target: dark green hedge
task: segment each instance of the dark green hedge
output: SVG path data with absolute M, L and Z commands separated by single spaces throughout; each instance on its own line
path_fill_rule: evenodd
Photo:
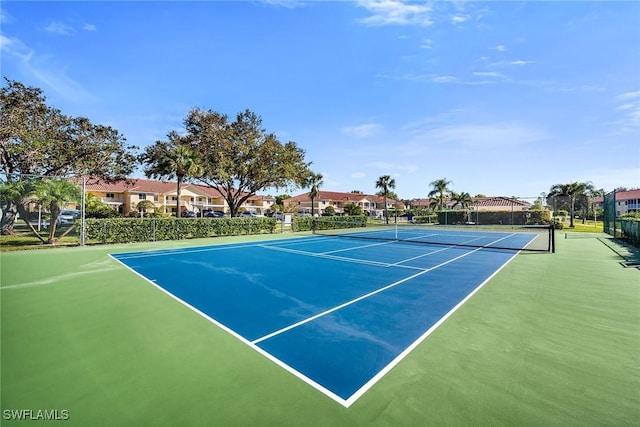
M 249 234 L 271 233 L 275 230 L 276 222 L 274 218 L 261 218 L 125 218 L 95 219 L 86 219 L 86 240 L 103 243 L 123 243 L 168 240 Z
M 356 216 L 348 216 L 326 217 L 315 218 L 315 229 L 319 230 L 340 229 L 349 228 L 366 227 L 368 218 L 367 216 L 358 215 Z
M 518 225 L 551 224 L 550 211 L 489 211 L 471 212 L 470 217 L 467 211 L 442 211 L 437 213 L 439 224 L 463 224 L 469 221 L 475 223 L 482 225 Z

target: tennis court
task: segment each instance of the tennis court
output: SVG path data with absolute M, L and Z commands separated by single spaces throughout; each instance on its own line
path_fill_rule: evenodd
M 264 328 L 258 324 L 272 315 L 247 320 L 244 327 L 255 332 L 243 341 L 189 309 L 113 259 L 125 253 L 149 254 L 158 264 L 167 263 L 160 254 L 201 253 L 203 262 L 215 264 L 235 251 L 234 268 L 259 261 L 260 256 L 272 260 L 252 280 L 280 290 L 294 289 L 334 307 L 340 284 L 332 262 L 311 270 L 295 265 L 308 255 L 291 251 L 311 252 L 326 262 L 331 257 L 347 258 L 339 277 L 357 276 L 356 266 L 368 261 L 391 264 L 410 257 L 445 249 L 406 264 L 425 269 L 424 261 L 450 251 L 446 245 L 425 246 L 408 242 L 323 254 L 340 248 L 314 247 L 322 237 L 298 233 L 284 236 L 266 235 L 8 252 L 0 255 L 1 385 L 2 425 L 25 425 L 14 413 L 29 417 L 43 411 L 70 414 L 64 425 L 203 425 L 273 425 L 348 426 L 457 425 L 533 426 L 636 425 L 640 412 L 638 356 L 640 350 L 638 269 L 622 267 L 620 256 L 597 238 L 559 238 L 555 255 L 519 253 L 419 344 L 392 360 L 402 360 L 380 378 L 347 409 L 281 366 L 325 354 L 335 358 L 328 339 L 321 348 L 300 347 L 299 341 L 290 340 L 288 346 L 299 351 L 287 361 L 279 353 L 266 357 L 274 349 L 288 350 L 274 338 L 255 344 L 251 342 L 295 319 L 305 319 L 325 308 L 298 306 L 282 298 L 282 307 L 298 307 L 295 315 L 269 303 L 269 308 L 281 311 L 280 323 Z M 483 249 L 323 317 L 340 327 L 350 321 L 386 331 L 388 346 L 404 344 L 395 335 L 421 333 L 413 328 L 423 313 L 411 308 L 428 300 L 412 301 L 407 295 L 418 295 L 419 283 L 455 264 L 471 268 L 468 262 L 480 253 L 499 251 Z M 380 301 L 386 294 L 389 310 L 370 304 L 369 317 L 352 315 L 362 303 Z M 168 274 L 189 279 L 197 265 L 179 262 Z M 340 243 L 344 249 L 386 242 L 326 238 Z M 260 294 L 253 290 L 234 303 L 248 312 L 251 304 L 267 304 L 246 297 Z M 316 335 L 326 326 L 311 320 L 289 332 L 313 334 L 303 326 L 314 326 Z M 461 279 L 443 274 L 442 289 L 448 290 Z M 369 271 L 369 278 L 390 285 L 394 279 L 376 277 L 384 267 Z M 354 360 L 357 346 L 344 347 L 354 350 L 346 359 L 361 372 Z M 386 251 L 384 258 L 370 258 L 374 248 Z M 230 281 L 240 278 L 229 269 L 224 276 Z M 325 330 L 325 337 L 340 337 L 339 333 Z M 289 254 L 277 262 L 274 252 Z M 309 292 L 313 282 L 321 295 Z M 470 247 L 460 251 L 460 255 L 476 250 Z M 280 333 L 278 340 L 289 339 L 287 333 Z M 365 335 L 351 338 L 365 343 Z
M 282 367 L 347 408 L 371 387 L 488 280 L 517 254 L 517 250 L 496 250 L 494 245 L 526 246 L 536 238 L 535 234 L 503 232 L 448 232 L 439 234 L 440 244 L 417 244 L 412 241 L 426 232 L 413 229 L 406 241 L 397 241 L 397 228 L 355 230 L 356 239 L 318 235 L 302 239 L 114 254 L 114 258 L 168 294 L 196 311 Z M 429 238 L 434 239 L 433 231 L 427 231 Z

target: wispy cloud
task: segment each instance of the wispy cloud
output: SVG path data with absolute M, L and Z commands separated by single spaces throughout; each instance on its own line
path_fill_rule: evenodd
M 498 51 L 499 52 L 503 52 L 507 51 L 507 47 L 504 45 L 501 44 L 493 47 L 490 47 L 489 49 Z
M 51 21 L 48 25 L 44 27 L 44 31 L 49 33 L 67 36 L 75 35 L 78 30 L 73 26 L 63 22 L 55 21 Z M 82 31 L 93 32 L 97 31 L 96 25 L 90 23 L 86 23 L 79 27 Z
M 430 39 L 424 39 L 420 47 L 424 49 L 432 49 L 433 41 Z
M 396 177 L 400 176 L 404 173 L 413 173 L 421 169 L 416 165 L 412 163 L 399 163 L 379 161 L 374 161 L 369 164 L 370 167 L 376 169 L 387 172 L 392 175 Z
M 51 33 L 68 36 L 68 35 L 72 35 L 77 31 L 73 27 L 64 23 L 56 21 L 54 21 L 45 26 L 44 30 Z
M 534 61 L 516 60 L 508 62 L 509 65 L 513 65 L 520 66 L 524 65 L 533 64 L 534 62 Z
M 504 74 L 496 72 L 473 72 L 472 75 L 474 76 L 481 77 L 500 78 L 507 78 Z
M 373 136 L 377 134 L 382 130 L 382 126 L 380 124 L 372 123 L 368 123 L 364 124 L 344 127 L 341 129 L 342 133 L 352 137 L 359 138 L 365 138 Z
M 301 0 L 261 0 L 261 3 L 263 3 L 270 6 L 274 6 L 287 8 L 291 9 L 304 6 L 305 2 Z
M 505 122 L 506 123 L 470 124 L 442 125 L 429 128 L 414 128 L 412 132 L 415 142 L 428 141 L 432 143 L 444 144 L 448 147 L 454 149 L 491 149 L 520 146 L 543 140 L 549 137 L 547 133 L 523 123 Z
M 44 86 L 49 88 L 65 98 L 77 102 L 88 102 L 96 98 L 87 91 L 76 81 L 68 75 L 66 67 L 57 63 L 54 56 L 48 55 L 40 55 L 35 51 L 18 39 L 5 36 L 0 34 L 0 50 L 6 61 L 15 61 L 17 66 L 23 72 L 38 81 Z
M 364 172 L 358 171 L 359 172 L 354 172 L 351 174 L 351 178 L 357 179 L 361 179 L 367 176 L 366 175 Z
M 432 8 L 429 4 L 423 3 L 408 3 L 397 0 L 361 0 L 356 3 L 369 12 L 370 16 L 358 20 L 363 24 L 376 26 L 389 25 L 409 25 L 428 26 L 433 24 L 432 14 Z
M 451 23 L 456 24 L 461 24 L 469 20 L 469 16 L 465 15 L 457 14 L 451 17 Z
M 615 99 L 618 104 L 615 111 L 622 116 L 620 119 L 607 124 L 615 125 L 616 129 L 616 133 L 625 133 L 640 130 L 640 90 L 638 91 L 632 91 L 620 94 Z

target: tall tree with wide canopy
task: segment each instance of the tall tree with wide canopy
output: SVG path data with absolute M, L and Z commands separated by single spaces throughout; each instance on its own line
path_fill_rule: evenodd
M 45 97 L 41 89 L 24 85 L 16 81 L 5 79 L 5 85 L 0 90 L 0 165 L 6 185 L 33 176 L 62 177 L 82 175 L 110 182 L 124 179 L 136 168 L 135 146 L 127 146 L 125 138 L 116 130 L 108 126 L 95 125 L 87 118 L 66 116 L 60 111 L 47 105 Z M 11 234 L 18 207 L 29 194 L 17 195 L 14 190 L 15 199 L 2 199 L 2 217 L 0 224 L 2 234 Z
M 387 198 L 390 193 L 390 189 L 395 189 L 395 179 L 393 179 L 388 175 L 384 175 L 379 177 L 375 184 L 376 188 L 381 188 L 379 195 L 383 196 L 384 200 L 384 210 L 385 222 L 388 224 L 389 221 L 387 209 Z
M 305 162 L 305 152 L 294 142 L 281 143 L 274 133 L 268 133 L 263 129 L 261 117 L 249 110 L 238 113 L 234 121 L 230 123 L 227 116 L 214 111 L 195 108 L 190 111 L 185 121 L 186 134 L 184 141 L 201 156 L 204 173 L 198 180 L 216 191 L 226 200 L 232 216 L 236 216 L 242 204 L 259 191 L 271 188 L 305 187 L 313 173 L 310 169 L 311 162 Z
M 320 193 L 319 189 L 324 183 L 322 174 L 313 174 L 309 179 L 308 186 L 312 187 L 311 188 L 309 193 L 309 197 L 311 201 L 311 215 L 315 217 L 315 207 L 314 200 L 319 197 Z
M 432 181 L 429 185 L 433 189 L 428 193 L 428 197 L 435 199 L 435 205 L 436 209 L 441 210 L 444 208 L 446 199 L 450 191 L 448 186 L 453 183 L 445 178 Z
M 590 182 L 573 182 L 566 184 L 556 184 L 551 187 L 548 197 L 561 196 L 565 196 L 569 198 L 570 212 L 570 227 L 574 228 L 574 221 L 576 202 L 580 199 L 588 196 L 591 192 L 595 191 L 594 185 Z
M 185 144 L 183 138 L 174 131 L 168 133 L 168 141 L 157 141 L 154 145 L 146 147 L 144 153 L 140 155 L 139 159 L 145 166 L 145 175 L 150 178 L 169 179 L 176 179 L 177 187 L 176 217 L 180 217 L 181 189 L 185 179 L 197 178 L 201 176 L 203 172 L 202 162 L 199 156 L 190 146 Z

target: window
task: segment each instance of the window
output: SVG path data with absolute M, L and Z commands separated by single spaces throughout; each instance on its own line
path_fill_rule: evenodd
M 115 197 L 114 193 L 106 193 L 106 198 L 111 198 L 111 199 L 115 198 Z
M 146 200 L 146 194 L 144 193 L 140 193 L 139 196 L 139 200 Z

